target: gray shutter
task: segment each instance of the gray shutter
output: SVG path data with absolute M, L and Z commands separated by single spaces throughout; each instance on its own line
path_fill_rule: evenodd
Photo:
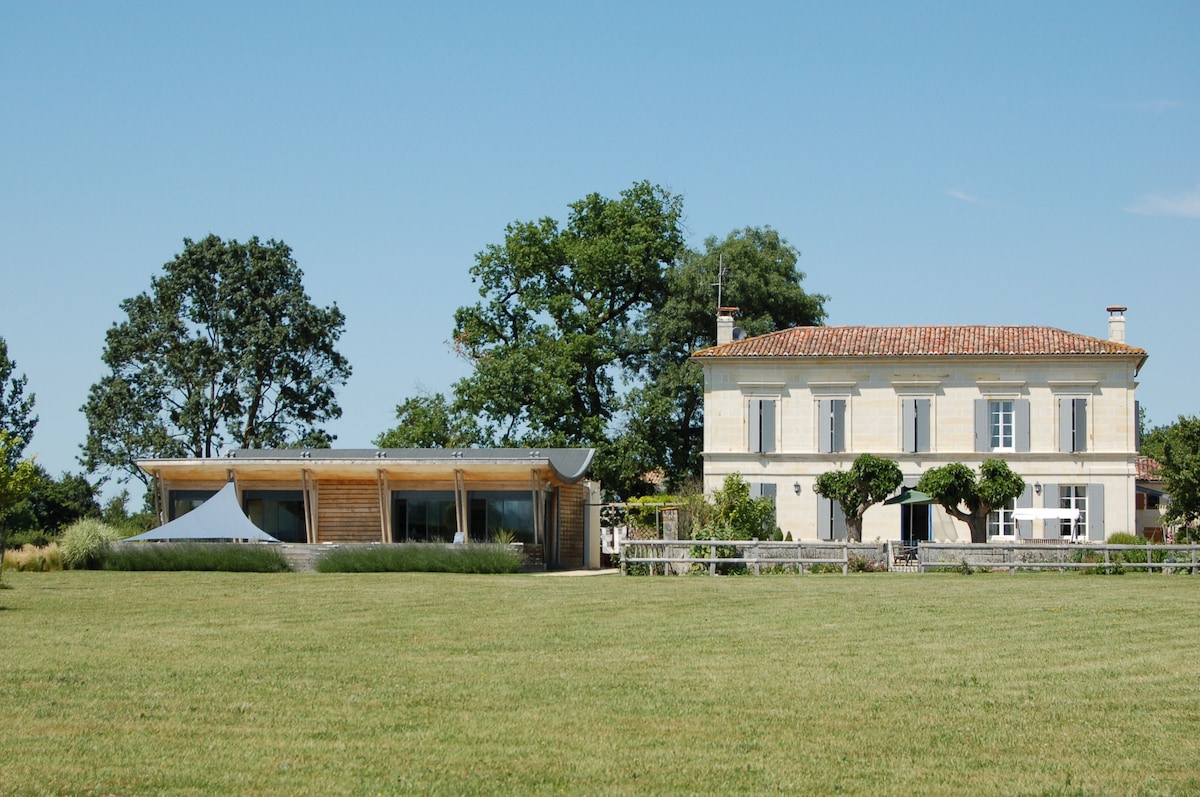
M 1140 402 L 1135 400 L 1134 405 L 1134 419 L 1135 451 L 1140 452 L 1142 443 L 1141 428 L 1141 417 Z
M 1015 438 L 1014 443 L 1016 452 L 1030 452 L 1030 402 L 1026 399 L 1019 399 L 1014 401 Z
M 761 435 L 759 451 L 766 453 L 775 452 L 776 426 L 776 401 L 765 399 L 760 401 L 760 431 Z
M 747 416 L 748 414 L 748 450 L 753 453 L 761 451 L 761 400 L 757 399 L 750 399 L 748 403 Z
M 990 428 L 988 408 L 988 401 L 984 399 L 975 399 L 975 452 L 986 452 L 991 450 L 990 439 Z
M 1088 483 L 1087 488 L 1087 508 L 1088 540 L 1102 542 L 1106 539 L 1104 515 L 1104 485 L 1099 483 Z
M 1059 452 L 1067 453 L 1074 451 L 1073 399 L 1060 398 L 1058 402 L 1059 428 Z
M 777 524 L 777 485 L 774 483 L 759 483 L 761 497 L 770 499 L 774 508 L 772 513 L 772 517 L 769 528 L 764 528 L 765 537 L 769 538 L 774 529 Z
M 917 440 L 917 420 L 916 399 L 904 398 L 902 402 L 902 451 L 912 453 L 918 451 Z
M 832 452 L 842 452 L 847 450 L 845 438 L 845 422 L 846 400 L 842 399 L 837 399 L 831 401 L 832 417 Z
M 1072 408 L 1072 422 L 1074 431 L 1073 438 L 1073 452 L 1087 452 L 1087 400 L 1083 398 L 1073 399 Z
M 767 497 L 775 501 L 777 493 L 776 483 L 749 482 L 750 492 L 750 497 L 753 499 Z
M 1015 499 L 1014 508 L 1032 508 L 1033 504 L 1033 490 L 1030 484 L 1026 483 L 1023 493 Z M 1017 537 L 1028 540 L 1032 538 L 1032 520 L 1017 520 Z
M 931 450 L 930 408 L 931 404 L 930 399 L 917 399 L 915 403 L 915 410 L 916 446 L 914 450 L 918 452 L 927 452 Z
M 1059 485 L 1055 483 L 1043 484 L 1042 493 L 1042 508 L 1053 509 L 1061 508 L 1061 501 L 1059 493 Z M 1044 522 L 1043 537 L 1051 539 L 1061 539 L 1061 521 L 1047 518 Z
M 840 503 L 832 502 L 833 514 L 833 539 L 838 540 L 845 540 L 847 536 L 847 532 L 845 515 Z
M 832 411 L 831 406 L 832 402 L 828 399 L 819 399 L 818 404 L 818 452 L 827 454 L 833 450 L 833 438 L 831 422 Z
M 832 539 L 832 502 L 829 498 L 818 495 L 817 500 L 817 533 L 818 539 L 824 540 L 828 540 Z

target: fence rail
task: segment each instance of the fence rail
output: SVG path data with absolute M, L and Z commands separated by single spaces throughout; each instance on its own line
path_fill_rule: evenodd
M 839 566 L 843 574 L 848 572 L 853 557 L 859 557 L 885 569 L 888 558 L 886 543 L 803 542 L 786 542 L 734 540 L 623 540 L 620 545 L 621 571 L 626 574 L 630 565 L 645 565 L 651 575 L 684 574 L 699 566 L 706 566 L 710 575 L 717 575 L 719 565 L 744 565 L 756 575 L 761 574 L 763 568 L 794 568 L 802 573 L 816 565 Z
M 757 576 L 766 568 L 794 569 L 802 574 L 816 566 L 834 566 L 847 574 L 853 561 L 862 560 L 872 569 L 917 572 L 955 568 L 1006 570 L 1013 574 L 1019 570 L 1120 568 L 1167 572 L 1200 573 L 1200 545 L 1122 545 L 1026 541 L 1018 543 L 992 543 L 984 544 L 887 541 L 876 543 L 851 543 L 835 541 L 808 541 L 786 542 L 731 540 L 625 540 L 620 543 L 621 573 L 628 574 L 630 566 L 644 566 L 650 575 L 681 575 L 703 569 L 716 576 L 721 566 L 743 566 Z
M 1034 541 L 1018 543 L 961 544 L 951 543 L 920 543 L 917 547 L 917 568 L 920 572 L 951 567 L 1006 569 L 1011 573 L 1024 569 L 1050 569 L 1121 568 L 1168 572 L 1185 570 L 1193 575 L 1200 571 L 1200 545 L 1144 545 L 1041 542 Z

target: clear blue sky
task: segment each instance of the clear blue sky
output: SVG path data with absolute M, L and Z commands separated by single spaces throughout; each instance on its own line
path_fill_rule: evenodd
M 610 196 L 644 178 L 683 195 L 691 243 L 749 225 L 772 225 L 801 250 L 806 288 L 829 295 L 830 324 L 1038 324 L 1105 337 L 1107 304 L 1128 305 L 1128 341 L 1150 352 L 1138 395 L 1155 424 L 1200 412 L 1196 317 L 1200 310 L 1200 8 L 1197 2 L 827 3 L 22 3 L 0 0 L 0 333 L 35 394 L 41 420 L 30 448 L 53 474 L 72 468 L 87 427 L 78 409 L 101 374 L 104 332 L 188 237 L 276 238 L 292 245 L 314 302 L 338 304 L 348 317 L 342 347 L 355 372 L 339 396 L 346 415 L 332 426 L 339 446 L 365 446 L 394 421 L 394 406 L 419 388 L 444 390 L 467 369 L 447 347 L 454 309 L 477 298 L 467 273 L 476 252 L 502 239 L 508 221 L 565 216 L 566 204 L 594 191 Z

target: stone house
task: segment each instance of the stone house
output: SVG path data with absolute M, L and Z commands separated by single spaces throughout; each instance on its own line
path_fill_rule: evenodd
M 1125 342 L 1125 307 L 1109 307 L 1107 340 L 1040 326 L 796 327 L 746 339 L 734 328 L 733 307 L 718 312 L 718 345 L 694 353 L 704 378 L 704 481 L 707 492 L 719 488 L 728 473 L 740 472 L 756 494 L 774 496 L 779 527 L 797 539 L 837 539 L 846 533 L 840 507 L 812 491 L 817 476 L 829 470 L 849 468 L 857 454 L 872 453 L 898 462 L 907 488 L 913 488 L 925 470 L 959 461 L 975 469 L 987 458 L 1001 457 L 1027 482 L 1026 492 L 1010 507 L 993 513 L 989 529 L 992 540 L 1042 539 L 1101 540 L 1113 532 L 1135 531 L 1136 377 L 1148 354 Z M 864 516 L 863 539 L 969 541 L 969 530 L 935 505 L 873 506 Z M 1035 519 L 1015 519 L 1017 508 L 1043 509 Z M 1058 519 L 1059 510 L 1079 510 L 1076 520 Z

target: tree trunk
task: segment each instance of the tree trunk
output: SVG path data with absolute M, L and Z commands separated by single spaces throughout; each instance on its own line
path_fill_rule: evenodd
M 988 519 L 986 514 L 982 515 L 972 515 L 968 522 L 971 534 L 971 542 L 974 544 L 983 544 L 987 542 L 987 533 Z
M 861 516 L 856 517 L 852 516 L 846 516 L 846 542 L 855 543 L 861 542 L 862 522 Z

